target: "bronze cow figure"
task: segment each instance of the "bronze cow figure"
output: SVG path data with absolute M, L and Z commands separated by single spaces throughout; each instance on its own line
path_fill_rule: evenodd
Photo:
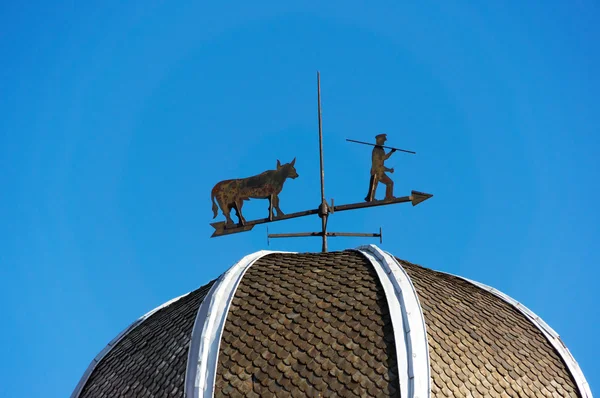
M 295 179 L 299 176 L 294 166 L 296 159 L 294 158 L 291 162 L 283 165 L 277 159 L 277 166 L 275 170 L 269 170 L 257 175 L 245 178 L 239 179 L 224 180 L 216 184 L 211 192 L 212 208 L 214 214 L 213 218 L 217 217 L 219 206 L 223 213 L 228 224 L 233 224 L 230 214 L 231 210 L 235 208 L 238 218 L 239 224 L 244 225 L 246 221 L 242 214 L 243 201 L 251 198 L 258 199 L 269 199 L 269 218 L 273 218 L 273 208 L 275 208 L 278 217 L 284 214 L 279 207 L 279 200 L 278 195 L 281 191 L 287 178 Z

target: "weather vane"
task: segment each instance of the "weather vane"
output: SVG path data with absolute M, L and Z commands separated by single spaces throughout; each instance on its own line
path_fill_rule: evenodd
M 320 232 L 268 234 L 268 238 L 280 238 L 318 236 L 322 237 L 322 251 L 327 252 L 327 237 L 377 237 L 382 238 L 381 230 L 377 233 L 327 232 L 328 217 L 336 212 L 385 205 L 410 202 L 414 206 L 428 199 L 433 195 L 412 190 L 410 196 L 394 197 L 393 192 L 393 180 L 385 173 L 393 173 L 394 169 L 385 167 L 384 163 L 394 152 L 399 151 L 412 154 L 417 154 L 415 152 L 383 145 L 387 139 L 387 134 L 376 135 L 376 144 L 347 139 L 350 142 L 374 146 L 372 153 L 372 161 L 368 193 L 363 202 L 343 205 L 334 205 L 333 198 L 330 206 L 326 201 L 324 180 L 322 124 L 320 83 L 320 72 L 317 73 L 318 115 L 321 193 L 321 203 L 318 208 L 309 210 L 285 214 L 281 210 L 279 206 L 279 194 L 288 178 L 294 179 L 299 176 L 295 168 L 296 157 L 290 162 L 282 165 L 278 159 L 275 170 L 268 170 L 252 177 L 226 180 L 217 183 L 211 191 L 213 218 L 217 218 L 219 207 L 227 220 L 211 223 L 215 230 L 211 237 L 215 237 L 242 232 L 249 231 L 256 225 L 317 214 L 322 219 L 322 227 Z M 243 202 L 251 199 L 265 199 L 269 201 L 268 218 L 246 221 L 242 213 Z M 384 200 L 376 200 L 375 195 L 379 181 L 387 187 Z M 234 222 L 230 216 L 233 209 L 236 213 L 238 222 Z M 392 149 L 386 154 L 384 148 Z

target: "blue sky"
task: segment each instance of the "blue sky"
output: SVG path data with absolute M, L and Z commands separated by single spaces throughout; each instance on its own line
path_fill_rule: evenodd
M 246 254 L 263 249 L 318 252 L 321 243 L 315 238 L 267 241 L 264 225 L 244 234 L 212 239 L 210 189 L 219 180 L 253 175 L 296 157 L 299 178 L 288 182 L 280 198 L 283 211 L 292 212 L 316 207 L 320 201 L 315 71 L 321 71 L 326 188 L 326 196 L 340 204 L 362 201 L 368 186 L 370 148 L 345 142 L 346 137 L 370 142 L 377 133 L 388 133 L 388 144 L 417 151 L 417 156 L 397 153 L 389 160 L 398 197 L 415 189 L 436 195 L 420 206 L 398 205 L 335 214 L 328 223 L 331 231 L 384 232 L 383 248 L 403 259 L 494 286 L 529 307 L 558 332 L 579 363 L 594 392 L 600 384 L 598 295 L 600 218 L 597 205 L 599 173 L 599 6 L 592 1 L 556 2 L 469 2 L 402 4 L 388 0 L 369 6 L 364 2 L 272 2 L 207 5 L 198 2 L 108 1 L 73 5 L 72 1 L 0 4 L 0 176 L 0 282 L 4 314 L 0 336 L 0 351 L 4 364 L 0 396 L 68 396 L 93 357 L 123 328 L 153 307 L 209 282 Z M 315 217 L 271 224 L 269 232 L 318 231 L 321 222 Z M 331 250 L 342 250 L 378 240 L 331 238 Z M 254 200 L 245 205 L 246 218 L 265 217 L 266 202 Z

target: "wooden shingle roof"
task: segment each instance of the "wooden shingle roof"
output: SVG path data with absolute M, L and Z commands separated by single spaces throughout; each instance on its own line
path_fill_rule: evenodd
M 439 397 L 563 397 L 580 397 L 574 381 L 564 362 L 539 329 L 520 312 L 509 304 L 488 292 L 462 279 L 399 260 L 411 278 L 418 294 L 426 322 L 430 356 L 432 396 Z
M 183 388 L 187 359 L 188 349 L 194 321 L 198 307 L 212 286 L 212 282 L 154 313 L 126 335 L 104 356 L 94 369 L 78 397 L 85 398 L 142 397 L 183 397 Z
M 224 397 L 296 396 L 300 397 L 355 396 L 399 397 L 401 392 L 399 372 L 399 352 L 411 352 L 395 346 L 404 339 L 395 338 L 390 300 L 371 261 L 358 250 L 326 253 L 263 253 L 247 264 L 229 298 L 217 295 L 220 278 L 154 312 L 112 345 L 86 377 L 77 397 L 184 397 L 187 376 L 192 382 L 196 363 L 187 363 L 190 343 L 203 336 L 201 309 L 216 300 L 228 300 L 220 332 L 215 350 L 214 387 L 202 396 Z M 398 260 L 414 287 L 426 327 L 423 345 L 428 347 L 429 376 L 431 397 L 581 397 L 580 390 L 562 356 L 533 322 L 508 302 L 463 279 Z M 197 392 L 187 391 L 187 398 L 192 398 Z
M 365 257 L 355 252 L 318 254 L 273 254 L 263 257 L 252 266 L 241 281 L 230 308 L 220 348 L 216 386 L 217 396 L 294 396 L 399 397 L 398 384 L 398 373 L 393 334 L 386 298 L 372 266 Z

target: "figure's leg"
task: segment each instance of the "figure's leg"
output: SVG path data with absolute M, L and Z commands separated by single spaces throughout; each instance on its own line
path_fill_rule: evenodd
M 277 212 L 277 216 L 281 216 L 284 215 L 284 214 L 279 207 L 279 199 L 277 194 L 276 194 L 274 195 L 273 196 L 273 206 Z
M 372 193 L 371 192 L 371 197 L 373 201 L 377 200 L 376 197 L 377 190 L 380 179 L 380 176 L 376 175 L 374 177 Z
M 375 177 L 374 175 L 371 175 L 369 185 L 368 193 L 364 200 L 367 202 L 369 202 L 373 200 L 373 189 L 374 185 Z
M 386 185 L 386 194 L 385 199 L 387 200 L 394 199 L 393 192 L 393 188 L 394 184 L 390 177 L 384 173 L 380 179 L 382 183 Z
M 378 185 L 379 181 L 379 178 L 376 174 L 371 176 L 370 183 L 370 187 L 368 195 L 365 199 L 368 202 L 376 200 L 376 198 L 375 198 Z

